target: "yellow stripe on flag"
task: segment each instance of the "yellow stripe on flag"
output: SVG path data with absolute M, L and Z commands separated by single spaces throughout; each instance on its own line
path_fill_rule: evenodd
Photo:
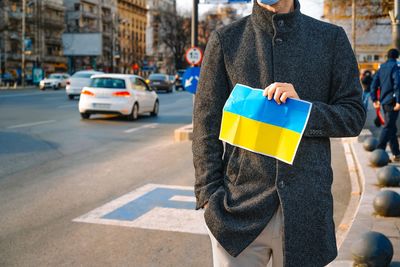
M 231 144 L 237 146 L 269 156 L 278 158 L 288 163 L 292 163 L 299 143 L 301 139 L 301 134 L 290 130 L 247 118 L 230 112 L 224 111 L 222 120 L 220 136 L 221 140 Z

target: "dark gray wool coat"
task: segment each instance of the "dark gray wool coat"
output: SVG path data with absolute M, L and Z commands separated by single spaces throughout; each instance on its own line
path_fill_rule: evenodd
M 333 203 L 331 191 L 332 177 L 330 143 L 329 138 L 357 136 L 365 123 L 365 113 L 361 101 L 361 88 L 357 63 L 344 29 L 301 14 L 299 2 L 295 0 L 295 12 L 287 14 L 276 14 L 266 11 L 255 2 L 252 14 L 213 33 L 207 45 L 195 101 L 193 152 L 196 179 L 195 190 L 198 210 L 208 201 L 209 205 L 204 214 L 207 225 L 220 244 L 233 256 L 237 256 L 257 237 L 267 224 L 279 205 L 282 206 L 284 217 L 284 266 L 318 267 L 326 265 L 337 256 L 333 217 Z M 301 99 L 311 101 L 313 105 L 308 124 L 292 166 L 268 157 L 226 144 L 225 148 L 219 137 L 223 106 L 235 84 L 239 83 L 256 88 L 264 88 L 274 82 L 285 82 L 292 83 Z

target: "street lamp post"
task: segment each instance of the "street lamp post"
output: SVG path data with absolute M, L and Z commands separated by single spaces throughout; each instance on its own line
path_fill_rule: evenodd
M 192 20 L 191 34 L 191 43 L 192 47 L 198 46 L 198 10 L 199 0 L 193 0 Z
M 392 23 L 392 32 L 393 46 L 398 49 L 400 49 L 400 23 L 399 19 L 400 11 L 400 0 L 395 0 L 394 3 L 394 9 L 391 17 Z
M 356 16 L 356 0 L 352 0 L 352 39 L 353 51 L 356 56 L 356 21 L 357 23 Z
M 21 44 L 22 48 L 21 61 L 21 84 L 24 88 L 25 84 L 25 33 L 26 27 L 25 23 L 26 9 L 26 0 L 22 0 L 22 29 Z

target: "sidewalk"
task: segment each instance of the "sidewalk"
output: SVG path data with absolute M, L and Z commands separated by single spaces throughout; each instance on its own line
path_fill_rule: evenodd
M 353 266 L 353 261 L 351 253 L 351 245 L 360 238 L 363 233 L 370 231 L 374 231 L 382 233 L 390 239 L 392 243 L 394 251 L 391 267 L 400 266 L 400 217 L 394 218 L 388 218 L 379 216 L 375 214 L 373 206 L 373 201 L 375 197 L 380 190 L 385 190 L 389 189 L 400 193 L 400 188 L 381 188 L 377 186 L 377 172 L 380 168 L 371 167 L 369 163 L 369 156 L 370 152 L 364 151 L 362 143 L 366 137 L 373 135 L 369 130 L 364 130 L 362 135 L 358 139 L 354 137 L 351 147 L 352 153 L 357 167 L 358 177 L 362 192 L 358 208 L 358 210 L 355 215 L 354 220 L 344 240 L 339 249 L 339 254 L 336 260 L 328 266 L 333 267 L 342 267 Z M 399 167 L 399 164 L 392 164 Z

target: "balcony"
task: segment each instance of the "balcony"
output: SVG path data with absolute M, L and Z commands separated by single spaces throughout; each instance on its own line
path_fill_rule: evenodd
M 44 0 L 43 3 L 44 6 L 49 9 L 60 11 L 64 11 L 65 9 L 61 1 L 61 3 L 60 3 L 56 1 L 46 0 Z
M 67 63 L 67 58 L 63 56 L 47 55 L 43 57 L 43 61 L 47 62 L 58 63 Z
M 111 53 L 112 50 L 110 46 L 103 46 L 103 51 Z
M 61 45 L 62 43 L 61 36 L 60 38 L 54 37 L 47 37 L 46 36 L 45 41 L 46 44 Z
M 21 20 L 22 18 L 22 12 L 17 12 L 9 11 L 8 14 L 9 18 L 12 19 Z
M 19 33 L 14 31 L 10 31 L 9 34 L 9 39 L 14 40 L 20 40 L 20 35 Z
M 62 17 L 58 18 L 54 18 L 46 17 L 44 18 L 43 19 L 43 25 L 47 27 L 49 27 L 55 29 L 64 29 L 65 23 L 64 25 L 64 21 Z
M 112 23 L 112 19 L 111 14 L 106 14 L 108 15 L 103 14 L 102 17 L 103 24 L 104 23 L 108 23 L 106 24 Z
M 110 31 L 103 31 L 102 33 L 103 37 L 108 38 L 108 39 L 112 37 L 110 36 L 112 35 Z
M 82 13 L 81 11 L 82 17 L 96 20 L 97 18 L 98 20 L 98 15 L 94 13 L 86 11 L 82 11 Z
M 94 5 L 98 5 L 99 4 L 97 0 L 82 0 L 82 2 L 84 2 Z
M 11 51 L 7 53 L 7 59 L 12 61 L 12 60 L 16 61 L 20 61 L 22 59 L 21 57 L 21 53 L 19 52 L 13 52 Z M 26 62 L 32 62 L 36 60 L 36 55 L 25 55 L 25 58 Z

